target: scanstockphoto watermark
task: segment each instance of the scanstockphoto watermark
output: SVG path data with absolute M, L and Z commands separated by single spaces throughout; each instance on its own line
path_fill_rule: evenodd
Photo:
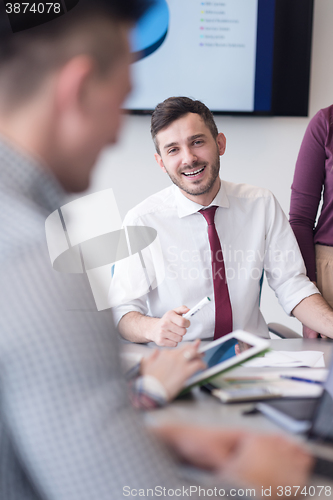
M 160 497 L 164 498 L 179 497 L 183 498 L 195 496 L 196 497 L 208 498 L 231 497 L 256 497 L 256 493 L 255 489 L 244 489 L 240 488 L 236 489 L 234 488 L 226 490 L 225 489 L 216 487 L 212 488 L 206 488 L 194 485 L 185 487 L 185 486 L 177 488 L 168 488 L 160 486 L 156 486 L 153 488 L 144 488 L 140 489 L 127 486 L 123 486 L 123 497 Z
M 190 267 L 182 265 L 177 267 L 173 264 L 169 264 L 167 267 L 167 278 L 170 280 L 191 280 L 195 281 L 199 279 L 204 279 L 211 280 L 218 277 L 223 280 L 222 270 L 215 263 L 210 267 L 204 267 L 200 268 L 196 267 Z M 233 280 L 246 280 L 250 279 L 258 282 L 262 278 L 263 268 L 261 267 L 255 267 L 247 268 L 238 263 L 237 263 L 236 267 L 226 267 L 225 270 L 226 280 L 229 282 Z M 265 269 L 269 272 L 273 279 L 281 279 L 283 275 L 283 271 L 279 266 L 271 269 Z
M 201 252 L 199 249 L 180 249 L 175 246 L 168 246 L 166 253 L 167 267 L 166 265 L 167 277 L 170 280 L 209 280 L 218 278 L 223 280 L 223 273 L 221 263 L 224 262 L 225 274 L 227 281 L 236 280 L 249 280 L 260 281 L 264 270 L 275 280 L 281 279 L 286 270 L 291 270 L 298 261 L 299 258 L 293 249 L 284 251 L 272 247 L 268 247 L 264 250 L 256 249 L 236 249 L 229 245 L 220 250 L 218 250 L 214 256 L 209 248 Z
M 216 262 L 237 263 L 268 263 L 272 264 L 277 263 L 295 263 L 297 258 L 295 251 L 292 249 L 285 250 L 283 251 L 274 247 L 270 246 L 264 249 L 253 249 L 249 248 L 245 249 L 239 249 L 235 248 L 230 245 L 223 245 L 221 249 L 217 251 L 214 258 L 213 252 L 209 249 L 201 252 L 200 250 L 196 249 L 191 250 L 187 249 L 178 249 L 177 246 L 173 245 L 168 247 L 167 252 L 167 260 L 171 263 L 194 263 L 198 262 L 211 263 L 214 259 Z
M 86 274 L 93 294 L 98 312 L 138 298 L 159 285 L 164 279 L 164 265 L 162 251 L 156 229 L 144 226 L 123 226 L 119 210 L 112 189 L 107 189 L 75 199 L 64 205 L 49 215 L 45 222 L 46 237 L 51 264 L 55 271 L 68 274 Z M 118 275 L 126 276 L 122 280 L 113 280 L 119 265 Z
M 71 10 L 78 4 L 80 0 L 61 0 L 57 1 L 43 0 L 30 0 L 24 1 L 4 0 L 5 13 L 9 21 L 11 31 L 15 33 L 29 29 L 49 22 L 59 17 L 64 15 Z

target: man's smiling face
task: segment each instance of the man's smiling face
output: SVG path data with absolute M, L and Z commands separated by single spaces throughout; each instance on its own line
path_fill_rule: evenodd
M 220 186 L 219 172 L 220 166 L 219 156 L 224 154 L 226 141 L 224 136 L 221 132 L 215 139 L 201 117 L 195 113 L 188 113 L 173 122 L 167 127 L 159 132 L 156 137 L 158 143 L 160 154 L 156 153 L 155 157 L 163 171 L 167 173 L 174 184 L 180 188 L 185 196 L 201 205 L 209 205 L 216 195 Z

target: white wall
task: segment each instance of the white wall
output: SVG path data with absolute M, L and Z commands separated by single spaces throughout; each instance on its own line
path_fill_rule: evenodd
M 302 137 L 308 122 L 309 118 L 276 118 L 234 117 L 224 116 L 216 119 L 219 130 L 224 132 L 227 138 L 227 151 L 221 162 L 221 177 L 230 181 L 247 183 L 267 187 L 275 194 L 287 215 L 289 210 L 290 189 L 295 162 Z M 170 181 L 167 176 L 161 172 L 153 157 L 154 150 L 150 135 L 150 116 L 131 116 L 126 118 L 120 141 L 116 147 L 105 152 L 101 157 L 94 175 L 91 191 L 113 187 L 122 217 L 126 214 L 127 210 L 151 194 L 169 185 Z M 333 15 L 333 0 L 315 0 L 313 43 L 310 102 L 310 118 L 321 108 L 333 103 L 333 31 L 332 27 Z M 273 293 L 265 283 L 263 291 L 262 310 L 267 322 L 274 321 L 282 323 L 300 332 L 300 324 L 296 319 L 287 317 L 279 305 Z

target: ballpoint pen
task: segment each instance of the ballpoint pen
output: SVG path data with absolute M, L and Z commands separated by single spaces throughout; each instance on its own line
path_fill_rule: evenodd
M 182 316 L 186 319 L 189 319 L 211 301 L 212 300 L 208 297 L 203 298 L 197 305 L 192 308 L 185 314 Z
M 323 383 L 323 382 L 315 380 L 308 379 L 300 377 L 284 375 L 280 375 L 280 378 L 297 381 L 308 383 L 320 384 L 321 386 Z

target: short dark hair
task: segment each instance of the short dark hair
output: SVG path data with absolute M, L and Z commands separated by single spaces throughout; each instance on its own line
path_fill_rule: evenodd
M 37 92 L 44 79 L 50 72 L 59 68 L 73 57 L 82 54 L 86 54 L 92 57 L 96 63 L 96 70 L 102 74 L 112 69 L 124 54 L 124 45 L 122 39 L 119 35 L 119 26 L 135 22 L 145 11 L 152 4 L 152 0 L 80 0 L 79 4 L 65 14 L 39 26 L 16 33 L 12 33 L 5 11 L 0 10 L 0 94 L 2 98 L 2 106 L 9 109 Z
M 151 133 L 157 153 L 160 154 L 159 146 L 156 137 L 159 132 L 160 131 L 167 127 L 176 120 L 189 113 L 194 113 L 199 115 L 209 129 L 213 137 L 216 138 L 218 134 L 218 130 L 212 113 L 207 106 L 200 101 L 180 96 L 182 97 L 171 97 L 160 103 L 156 107 L 152 115 L 151 122 Z

